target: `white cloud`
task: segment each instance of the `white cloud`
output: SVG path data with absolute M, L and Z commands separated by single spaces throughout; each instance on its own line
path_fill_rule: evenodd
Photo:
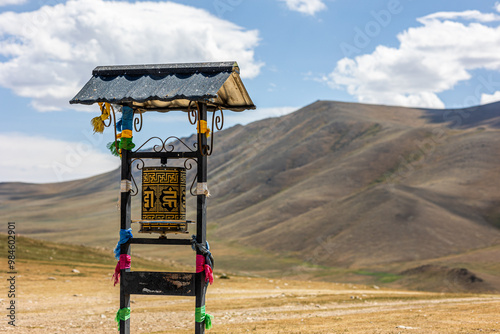
M 477 10 L 469 10 L 461 12 L 439 12 L 431 14 L 421 18 L 417 19 L 419 22 L 423 23 L 434 20 L 455 20 L 459 19 L 468 20 L 473 20 L 483 22 L 492 22 L 500 20 L 500 16 L 496 14 L 492 13 L 482 13 Z
M 49 139 L 39 136 L 29 136 L 17 133 L 5 133 L 0 135 L 0 151 L 5 158 L 0 160 L 0 182 L 12 182 L 16 181 L 40 183 L 66 181 L 82 178 L 110 171 L 118 167 L 120 162 L 118 158 L 109 154 L 101 153 L 96 149 L 97 144 L 102 145 L 104 143 L 97 143 L 95 138 L 78 142 L 71 142 Z
M 323 79 L 334 88 L 344 87 L 361 102 L 423 107 L 443 108 L 444 104 L 436 94 L 452 89 L 457 83 L 471 78 L 470 70 L 480 69 L 500 71 L 500 26 L 483 25 L 479 22 L 491 17 L 486 14 L 466 12 L 459 13 L 435 13 L 419 19 L 423 26 L 408 29 L 397 36 L 400 43 L 398 48 L 378 46 L 373 53 L 361 55 L 354 58 L 344 58 L 338 62 L 334 71 Z M 476 21 L 467 24 L 451 19 L 466 18 Z
M 500 12 L 500 2 L 496 2 L 494 6 L 494 9 L 499 12 Z
M 309 15 L 315 15 L 315 13 L 326 9 L 326 5 L 320 0 L 278 0 L 284 2 L 285 2 L 289 10 L 300 12 Z
M 497 91 L 492 94 L 484 94 L 484 92 L 481 96 L 481 104 L 486 104 L 500 101 L 500 91 Z
M 218 18 L 203 10 L 170 2 L 136 2 L 92 0 L 72 0 L 53 6 L 45 6 L 34 12 L 21 13 L 7 12 L 0 14 L 0 55 L 8 59 L 0 63 L 0 85 L 10 89 L 20 96 L 32 98 L 32 105 L 40 111 L 69 108 L 68 102 L 91 76 L 92 69 L 99 65 L 134 64 L 237 60 L 240 66 L 242 77 L 251 78 L 257 76 L 263 64 L 254 59 L 254 48 L 259 44 L 258 30 L 246 30 L 235 24 Z
M 0 0 L 0 8 L 1 6 L 14 5 L 19 5 L 23 4 L 27 2 L 27 0 Z

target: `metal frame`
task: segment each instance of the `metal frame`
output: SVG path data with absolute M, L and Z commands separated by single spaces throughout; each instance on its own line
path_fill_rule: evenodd
M 70 104 L 83 104 L 106 103 L 101 105 L 101 116 L 93 118 L 92 123 L 96 132 L 102 132 L 101 128 L 113 125 L 115 133 L 114 153 L 119 151 L 116 128 L 117 118 L 112 103 L 132 108 L 136 117 L 133 121 L 133 128 L 138 133 L 142 127 L 142 113 L 148 111 L 166 112 L 172 109 L 187 112 L 190 123 L 197 126 L 198 139 L 193 149 L 188 146 L 178 138 L 170 137 L 164 140 L 158 137 L 152 137 L 135 151 L 121 149 L 120 229 L 127 229 L 131 227 L 131 197 L 138 194 L 139 190 L 132 174 L 132 163 L 136 161 L 138 170 L 145 166 L 144 159 L 159 159 L 162 165 L 166 165 L 169 159 L 184 159 L 184 166 L 188 171 L 197 164 L 197 177 L 193 179 L 190 189 L 190 194 L 197 197 L 197 231 L 194 240 L 180 239 L 168 239 L 132 238 L 120 247 L 121 255 L 130 253 L 131 244 L 185 245 L 194 245 L 197 255 L 205 255 L 206 261 L 213 267 L 213 260 L 206 244 L 206 196 L 208 196 L 207 181 L 207 157 L 212 154 L 214 146 L 214 136 L 207 140 L 209 132 L 207 120 L 207 111 L 212 112 L 211 131 L 221 130 L 224 122 L 223 110 L 242 111 L 256 108 L 240 78 L 239 66 L 235 61 L 220 62 L 138 65 L 100 66 L 95 68 L 90 79 L 70 102 Z M 120 309 L 130 307 L 130 294 L 192 295 L 196 296 L 196 307 L 204 307 L 206 290 L 205 273 L 157 273 L 133 272 L 129 269 L 125 269 L 121 271 L 120 290 Z M 152 139 L 159 139 L 162 145 L 155 145 L 152 152 L 140 152 L 138 151 Z M 172 138 L 179 140 L 185 147 L 183 152 L 175 151 L 173 146 L 167 143 Z M 120 322 L 120 333 L 130 333 L 130 319 Z M 196 333 L 205 333 L 205 323 L 195 323 Z M 187 288 L 182 291 L 171 291 L 178 285 Z M 147 286 L 146 290 L 137 288 L 139 284 Z M 199 183 L 193 193 L 195 179 Z M 177 279 L 177 284 L 169 284 Z
M 195 307 L 201 307 L 205 305 L 205 297 L 207 286 L 204 272 L 196 273 L 168 273 L 146 272 L 133 272 L 129 269 L 122 269 L 121 273 L 120 288 L 120 308 L 130 307 L 130 294 L 195 296 Z M 213 147 L 213 136 L 210 147 L 207 143 L 207 135 L 198 134 L 198 149 L 185 152 L 177 152 L 169 151 L 165 146 L 167 140 L 163 141 L 159 150 L 154 149 L 153 152 L 134 152 L 123 149 L 121 153 L 121 179 L 132 182 L 132 161 L 139 159 L 160 159 L 162 163 L 169 159 L 184 159 L 197 161 L 197 179 L 198 184 L 207 182 L 207 158 Z M 202 245 L 206 244 L 207 219 L 206 214 L 207 210 L 206 195 L 197 193 L 197 200 L 196 241 Z M 187 245 L 191 245 L 191 240 L 183 239 L 164 239 L 132 238 L 126 243 L 121 245 L 121 254 L 130 254 L 131 244 Z M 120 218 L 120 229 L 127 229 L 131 227 L 131 190 L 121 191 Z M 207 105 L 203 103 L 198 103 L 197 117 L 199 121 L 207 121 Z M 130 334 L 130 319 L 126 320 L 120 320 L 120 334 Z M 205 323 L 195 322 L 195 334 L 205 333 Z M 180 289 L 175 289 L 176 285 L 169 284 L 173 281 L 182 283 Z M 201 254 L 198 248 L 195 253 Z M 216 128 L 222 129 L 221 125 Z

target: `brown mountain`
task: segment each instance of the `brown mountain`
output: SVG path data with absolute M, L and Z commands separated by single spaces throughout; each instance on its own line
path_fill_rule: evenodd
M 289 115 L 258 121 L 245 126 L 235 126 L 215 134 L 215 150 L 209 161 L 209 186 L 212 196 L 209 200 L 209 238 L 226 250 L 221 255 L 223 268 L 240 267 L 229 259 L 233 249 L 252 249 L 264 256 L 277 256 L 302 260 L 309 264 L 348 269 L 370 268 L 374 270 L 397 272 L 429 263 L 458 265 L 469 264 L 469 268 L 494 280 L 500 269 L 492 259 L 500 255 L 500 153 L 500 103 L 465 109 L 445 110 L 432 110 L 324 101 L 318 101 Z M 10 183 L 0 184 L 0 216 L 4 220 L 16 220 L 21 231 L 31 236 L 58 241 L 111 245 L 116 241 L 118 216 L 114 208 L 118 192 L 117 172 L 84 180 L 46 185 Z M 251 264 L 245 270 L 252 271 Z
M 497 123 L 500 118 L 499 104 L 473 109 L 474 113 L 496 110 L 490 118 L 472 123 L 473 117 L 451 124 L 445 122 L 446 111 L 424 110 L 320 101 L 282 118 L 270 119 L 227 130 L 219 141 L 218 154 L 211 161 L 212 187 L 217 196 L 211 202 L 210 215 L 218 224 L 217 235 L 276 252 L 291 252 L 305 259 L 313 257 L 319 263 L 329 265 L 360 266 L 434 258 L 498 244 L 500 239 L 497 204 L 500 198 L 498 175 L 500 161 Z

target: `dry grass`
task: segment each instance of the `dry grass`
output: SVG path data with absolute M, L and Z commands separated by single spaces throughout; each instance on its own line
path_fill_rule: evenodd
M 359 285 L 232 276 L 228 279 L 218 279 L 209 288 L 207 296 L 207 311 L 215 316 L 214 326 L 208 333 L 425 333 L 487 333 L 500 332 L 500 295 L 445 294 L 378 289 Z M 104 252 L 94 251 L 92 255 L 94 263 L 87 258 L 80 262 L 68 260 L 71 253 L 83 253 L 90 250 L 80 247 L 65 246 L 56 249 L 54 258 L 41 261 L 35 257 L 22 259 L 18 266 L 17 289 L 17 325 L 15 329 L 6 326 L 6 319 L 0 326 L 0 331 L 20 333 L 116 333 L 115 313 L 119 304 L 119 288 L 112 285 L 111 278 L 113 267 L 106 259 L 113 256 Z M 192 333 L 194 318 L 194 298 L 181 297 L 133 296 L 131 325 L 133 333 Z M 133 267 L 157 269 L 162 264 L 133 259 Z M 24 243 L 32 256 L 38 246 Z M 5 309 L 8 301 L 6 296 L 2 296 L 0 308 Z M 46 256 L 45 251 L 53 252 L 43 247 L 38 255 Z M 4 270 L 0 275 L 0 280 L 5 280 L 7 274 Z M 81 273 L 74 273 L 71 269 L 78 269 Z

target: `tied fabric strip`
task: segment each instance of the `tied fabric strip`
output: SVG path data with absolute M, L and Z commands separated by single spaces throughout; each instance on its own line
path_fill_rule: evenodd
M 118 262 L 115 268 L 115 271 L 113 276 L 114 284 L 115 287 L 118 282 L 120 277 L 121 271 L 122 270 L 131 268 L 131 259 L 130 255 L 126 254 L 121 254 Z
M 207 281 L 211 284 L 213 284 L 214 279 L 213 272 L 212 268 L 207 264 L 205 262 L 205 256 L 203 255 L 198 255 L 200 254 L 196 255 L 196 273 L 205 272 L 205 282 L 207 282 Z
M 208 138 L 210 135 L 211 130 L 207 127 L 207 121 L 203 120 L 199 120 L 198 127 L 198 133 L 205 134 Z
M 210 328 L 211 330 L 212 324 L 213 316 L 209 314 L 206 313 L 205 308 L 205 304 L 204 306 L 198 307 L 195 310 L 195 321 L 199 323 L 205 322 L 205 329 L 209 330 Z
M 196 235 L 192 235 L 191 245 L 193 250 L 198 251 L 203 255 L 205 256 L 206 263 L 213 269 L 214 267 L 214 260 L 212 255 L 210 251 L 210 248 L 207 240 L 206 242 L 206 246 L 203 245 L 197 242 L 196 237 Z
M 118 310 L 116 315 L 115 320 L 117 322 L 118 326 L 118 331 L 120 331 L 120 320 L 125 321 L 129 319 L 130 319 L 130 315 L 131 309 L 129 308 L 123 308 Z
M 130 229 L 121 229 L 120 232 L 120 239 L 118 242 L 116 247 L 115 248 L 114 252 L 116 260 L 120 260 L 120 252 L 121 245 L 128 242 L 130 238 L 133 238 L 132 232 L 132 228 L 128 228 Z
M 135 146 L 132 140 L 133 136 L 132 130 L 133 128 L 133 123 L 134 111 L 131 107 L 127 106 L 121 106 L 121 117 L 116 123 L 116 134 L 115 141 L 107 144 L 107 148 L 110 149 L 111 153 L 116 156 L 120 156 L 122 149 L 128 150 L 132 150 Z
M 110 116 L 110 105 L 109 103 L 105 103 L 99 102 L 98 104 L 100 108 L 101 112 L 101 116 L 94 117 L 91 121 L 94 131 L 94 133 L 103 133 L 105 126 L 104 121 L 108 119 Z

